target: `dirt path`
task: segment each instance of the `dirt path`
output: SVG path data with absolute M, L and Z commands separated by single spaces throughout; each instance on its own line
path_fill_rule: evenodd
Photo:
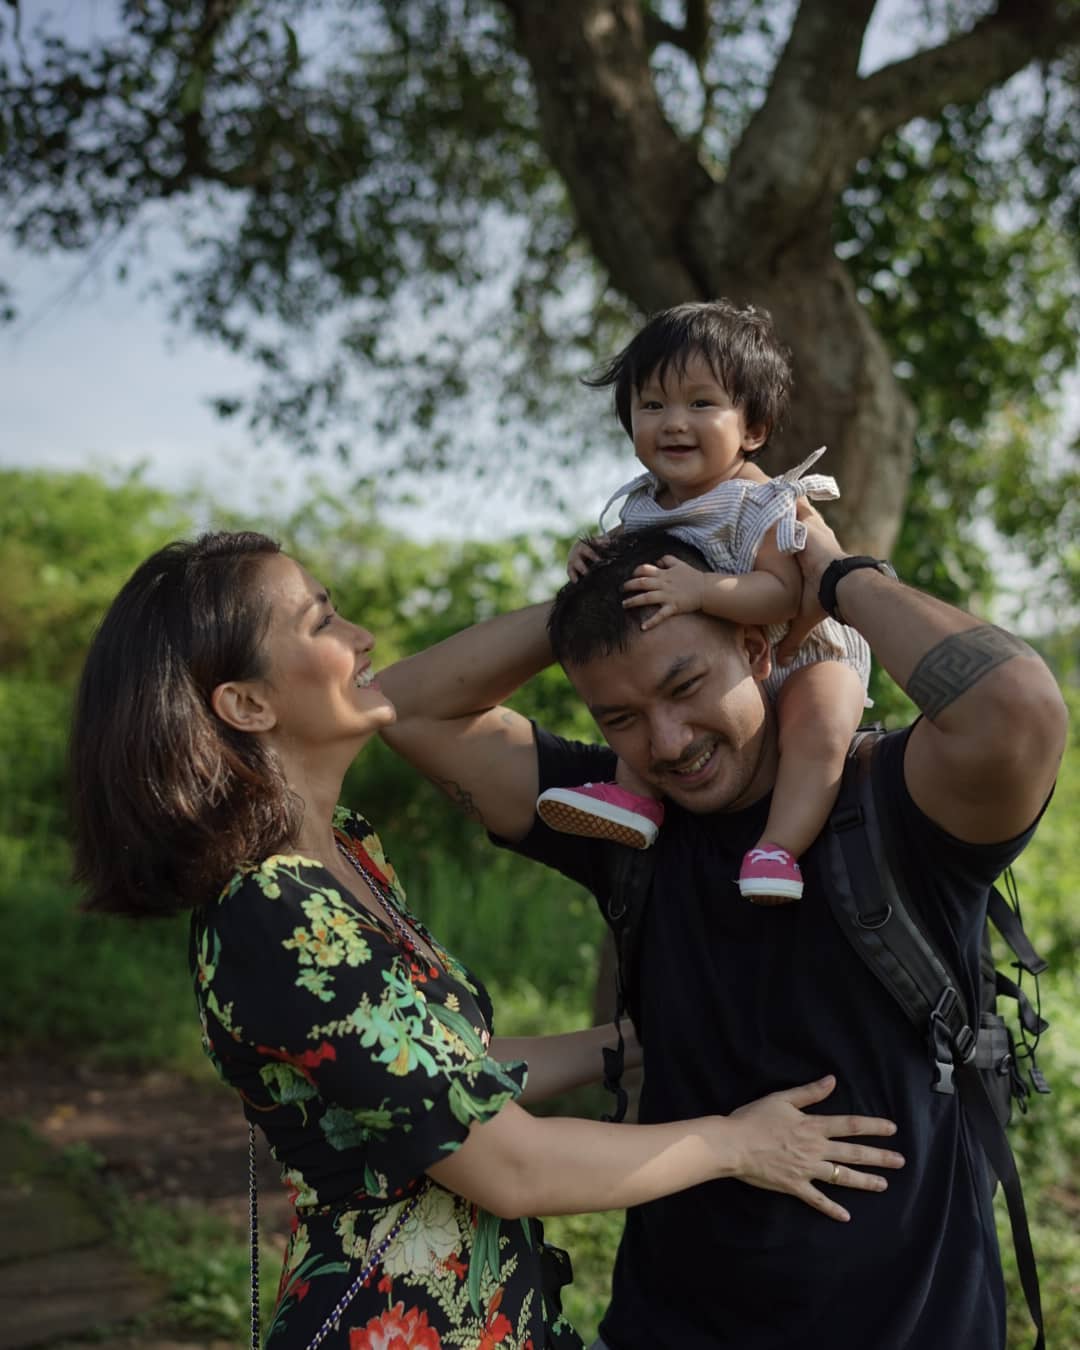
M 229 1340 L 171 1338 L 175 1317 L 165 1302 L 165 1282 L 145 1274 L 111 1237 L 107 1217 L 58 1166 L 59 1151 L 85 1145 L 96 1156 L 95 1175 L 139 1199 L 179 1210 L 189 1205 L 213 1213 L 243 1237 L 247 1230 L 248 1194 L 247 1128 L 234 1095 L 222 1087 L 165 1072 L 134 1072 L 44 1061 L 26 1056 L 0 1057 L 0 1231 L 0 1349 L 86 1350 L 89 1335 L 96 1350 L 234 1350 Z M 276 1274 L 292 1214 L 273 1161 L 260 1150 L 259 1177 L 263 1267 Z M 102 1341 L 99 1328 L 114 1327 L 114 1339 Z
M 195 1083 L 181 1075 L 161 1071 L 137 1072 L 65 1064 L 18 1056 L 0 1058 L 0 1118 L 26 1121 L 58 1149 L 84 1143 L 104 1159 L 101 1176 L 140 1198 L 168 1204 L 195 1202 L 244 1231 L 247 1223 L 247 1128 L 234 1093 L 212 1083 Z M 259 1196 L 263 1225 L 270 1233 L 283 1235 L 287 1230 L 290 1210 L 273 1161 L 262 1147 L 259 1154 Z

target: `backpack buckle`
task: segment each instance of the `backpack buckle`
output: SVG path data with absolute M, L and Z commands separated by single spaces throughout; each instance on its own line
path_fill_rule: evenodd
M 968 1063 L 975 1057 L 977 1038 L 971 1027 L 963 1022 L 955 1033 L 949 1023 L 956 1020 L 961 1006 L 959 997 L 952 985 L 947 985 L 942 991 L 930 1015 L 929 1037 L 933 1070 L 931 1085 L 933 1091 L 950 1096 L 955 1090 L 953 1079 L 955 1062 Z

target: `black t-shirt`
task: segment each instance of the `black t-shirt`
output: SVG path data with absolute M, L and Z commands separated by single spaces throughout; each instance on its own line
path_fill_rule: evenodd
M 892 1143 L 908 1160 L 883 1193 L 831 1190 L 853 1216 L 848 1224 L 832 1221 L 796 1199 L 730 1180 L 714 1182 L 628 1210 L 601 1335 L 612 1350 L 717 1350 L 995 1350 L 1004 1345 L 1004 1292 L 984 1161 L 954 1098 L 931 1092 L 927 1046 L 847 943 L 824 898 L 812 848 L 804 859 L 805 895 L 795 904 L 761 908 L 740 899 L 735 883 L 743 853 L 758 841 L 768 812 L 768 797 L 740 812 L 694 816 L 668 801 L 656 848 L 655 876 L 638 939 L 639 1027 L 646 1070 L 638 1117 L 644 1124 L 725 1112 L 769 1092 L 835 1073 L 838 1087 L 815 1111 L 888 1117 L 900 1126 Z M 935 825 L 912 801 L 902 777 L 907 731 L 884 736 L 875 760 L 913 898 L 920 902 L 927 925 L 976 1006 L 978 955 L 988 886 L 1031 836 L 992 846 L 965 845 Z M 597 841 L 552 832 L 539 821 L 515 850 L 552 866 L 596 893 L 605 889 Z M 609 749 L 558 739 L 537 729 L 540 788 L 611 779 L 615 761 Z

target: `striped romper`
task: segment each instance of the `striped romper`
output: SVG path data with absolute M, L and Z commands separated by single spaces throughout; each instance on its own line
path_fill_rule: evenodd
M 604 530 L 604 517 L 615 502 L 623 501 L 618 515 L 624 529 L 632 531 L 661 527 L 698 549 L 715 572 L 737 575 L 753 571 L 758 550 L 768 530 L 777 525 L 777 548 L 784 553 L 795 553 L 805 546 L 806 528 L 796 517 L 795 502 L 801 496 L 816 500 L 836 500 L 840 495 L 833 477 L 807 473 L 825 451 L 823 446 L 790 471 L 761 484 L 741 479 L 725 481 L 708 492 L 670 508 L 661 507 L 656 499 L 664 484 L 653 474 L 647 471 L 622 486 L 612 495 L 601 513 L 600 526 Z M 772 698 L 793 670 L 825 660 L 839 660 L 856 670 L 866 690 L 870 672 L 870 650 L 858 631 L 827 617 L 812 631 L 791 662 L 782 667 L 775 665 L 763 687 Z M 773 648 L 787 633 L 787 623 L 766 628 Z

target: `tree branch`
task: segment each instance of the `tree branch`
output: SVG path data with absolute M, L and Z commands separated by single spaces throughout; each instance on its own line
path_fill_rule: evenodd
M 205 0 L 202 20 L 196 34 L 191 53 L 189 81 L 197 76 L 203 84 L 213 65 L 215 46 L 227 24 L 242 6 L 244 0 Z M 184 161 L 162 195 L 166 196 L 185 189 L 195 178 L 207 176 L 207 148 L 203 131 L 202 99 L 201 92 L 198 98 L 182 115 L 179 123 L 184 151 Z
M 786 46 L 776 66 L 765 102 L 752 117 L 731 157 L 728 176 L 700 206 L 695 229 L 704 229 L 709 247 L 728 257 L 745 256 L 748 265 L 763 264 L 793 229 L 807 233 L 807 217 L 817 218 L 827 230 L 834 196 L 845 181 L 835 169 L 836 144 L 846 135 L 858 82 L 857 67 L 865 33 L 876 0 L 801 0 Z
M 664 116 L 652 78 L 641 0 L 550 0 L 544 7 L 518 0 L 502 0 L 514 19 L 516 42 L 532 71 L 545 149 L 565 183 L 579 224 L 615 287 L 645 310 L 700 296 L 700 289 L 681 255 L 680 241 L 690 202 L 712 183 L 691 145 L 681 139 Z
M 710 21 L 708 0 L 686 0 L 686 15 L 683 27 L 678 27 L 662 19 L 651 10 L 643 11 L 643 22 L 646 42 L 650 50 L 664 44 L 675 46 L 687 53 L 699 68 L 703 66 L 708 55 L 710 28 Z
M 988 89 L 1001 84 L 1034 60 L 1052 58 L 1080 42 L 1080 9 L 1073 5 L 1069 10 L 1051 0 L 1000 0 L 997 10 L 958 38 L 889 66 L 860 81 L 857 113 L 852 119 L 850 144 L 844 160 L 849 167 L 876 147 L 884 136 L 918 117 L 934 117 L 951 103 L 970 103 L 979 99 Z

